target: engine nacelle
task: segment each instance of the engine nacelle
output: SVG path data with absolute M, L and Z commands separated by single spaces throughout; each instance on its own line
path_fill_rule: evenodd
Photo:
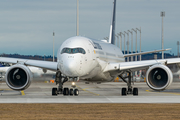
M 173 80 L 173 76 L 171 71 L 167 66 L 160 64 L 156 65 L 154 65 L 148 69 L 147 73 L 146 74 L 146 82 L 149 87 L 154 90 L 160 91 L 165 89 L 169 86 L 170 86 Z
M 19 91 L 27 89 L 31 83 L 33 77 L 31 72 L 29 68 L 26 66 L 21 64 L 17 64 L 12 66 L 7 70 L 5 78 L 6 79 L 6 83 L 11 89 Z

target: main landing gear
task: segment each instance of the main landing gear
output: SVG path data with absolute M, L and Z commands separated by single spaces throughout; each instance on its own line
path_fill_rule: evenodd
M 128 71 L 127 70 L 128 76 L 126 77 L 122 77 L 122 74 L 118 76 L 123 80 L 123 81 L 127 83 L 128 88 L 122 88 L 121 94 L 122 96 L 126 96 L 128 94 L 132 94 L 136 96 L 138 95 L 138 88 L 133 88 L 132 85 L 132 75 L 131 77 L 132 72 Z M 127 81 L 124 79 L 128 78 L 128 80 Z
M 63 94 L 65 96 L 69 96 L 67 95 L 74 96 L 72 95 L 78 96 L 79 95 L 79 91 L 80 90 L 76 89 L 76 86 L 74 82 L 72 82 L 72 88 L 68 89 L 70 88 L 63 88 L 63 84 L 69 80 L 67 79 L 69 78 L 65 77 L 62 76 L 60 71 L 59 70 L 56 74 L 56 78 L 55 79 L 56 85 L 59 84 L 58 87 L 59 88 L 52 88 L 52 94 L 53 96 L 57 96 L 59 94 Z

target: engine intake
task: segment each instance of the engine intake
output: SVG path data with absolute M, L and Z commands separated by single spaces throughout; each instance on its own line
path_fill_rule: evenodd
M 173 80 L 173 76 L 171 71 L 167 66 L 160 64 L 156 65 L 154 65 L 148 69 L 147 73 L 146 74 L 146 80 L 147 78 L 146 82 L 149 87 L 154 90 L 160 91 L 165 89 L 169 86 L 170 86 Z
M 17 64 L 12 66 L 7 70 L 6 74 L 5 79 L 6 77 L 6 83 L 11 89 L 19 91 L 27 89 L 31 83 L 33 76 L 32 78 L 32 74 L 30 70 L 27 66 L 19 64 Z

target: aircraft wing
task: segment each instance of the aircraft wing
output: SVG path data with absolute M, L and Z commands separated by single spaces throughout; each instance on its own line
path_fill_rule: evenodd
M 57 62 L 51 62 L 47 61 L 35 60 L 26 59 L 12 58 L 4 57 L 0 57 L 0 62 L 11 63 L 15 64 L 18 63 L 24 64 L 28 66 L 33 66 L 41 68 L 44 68 L 50 70 L 57 71 Z
M 130 54 L 124 54 L 124 57 L 128 57 L 133 56 L 146 54 L 159 52 L 163 51 L 167 51 L 171 49 L 170 48 L 168 49 L 157 50 L 144 52 Z
M 170 59 L 165 59 L 153 60 L 137 61 L 128 62 L 114 63 L 108 63 L 103 72 L 112 71 L 120 71 L 129 70 L 134 71 L 144 69 L 156 64 L 166 64 L 164 65 L 171 64 L 180 63 L 180 58 L 172 58 Z
M 0 72 L 6 72 L 9 68 L 10 67 L 0 67 Z

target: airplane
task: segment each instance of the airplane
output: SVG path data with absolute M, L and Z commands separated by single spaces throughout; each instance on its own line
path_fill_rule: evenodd
M 121 93 L 122 96 L 125 96 L 129 94 L 138 95 L 138 88 L 133 88 L 132 83 L 132 72 L 143 69 L 148 69 L 146 75 L 146 81 L 148 86 L 152 89 L 158 91 L 164 90 L 170 86 L 173 80 L 172 71 L 165 65 L 177 63 L 180 63 L 180 59 L 176 58 L 168 59 L 148 60 L 144 61 L 137 61 L 125 62 L 125 58 L 132 56 L 145 54 L 169 50 L 170 49 L 166 49 L 146 52 L 131 54 L 123 54 L 121 50 L 115 45 L 115 20 L 116 4 L 116 0 L 114 0 L 113 5 L 113 12 L 112 23 L 110 27 L 109 42 L 105 40 L 97 40 L 85 37 L 79 36 L 75 36 L 68 39 L 63 42 L 59 49 L 57 53 L 57 62 L 52 62 L 36 60 L 22 59 L 14 58 L 0 57 L 0 62 L 13 63 L 11 64 L 15 64 L 9 68 L 6 73 L 5 80 L 6 78 L 6 83 L 11 89 L 19 91 L 27 89 L 30 85 L 32 80 L 32 71 L 26 66 L 32 66 L 39 67 L 44 69 L 51 70 L 56 72 L 56 76 L 55 81 L 58 86 L 57 88 L 52 88 L 52 95 L 56 97 L 59 93 L 65 95 L 63 96 L 72 95 L 76 96 L 79 95 L 79 90 L 75 87 L 69 89 L 68 87 L 63 88 L 63 84 L 70 79 L 75 82 L 79 80 L 94 82 L 110 82 L 114 80 L 117 76 L 121 78 L 126 84 L 127 82 L 127 87 L 122 88 Z M 123 74 L 128 72 L 128 76 L 124 77 Z

